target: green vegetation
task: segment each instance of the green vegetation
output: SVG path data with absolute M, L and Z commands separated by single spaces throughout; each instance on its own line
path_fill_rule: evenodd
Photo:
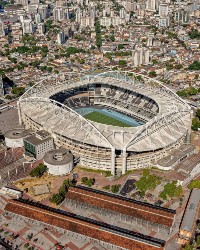
M 82 177 L 81 182 L 83 182 L 81 183 L 90 187 L 94 185 L 95 183 L 95 178 L 89 178 L 88 180 L 88 177 Z
M 9 2 L 2 0 L 0 0 L 0 6 L 4 7 L 5 6 L 9 4 Z
M 198 61 L 194 61 L 193 63 L 189 65 L 188 70 L 200 70 L 200 62 Z
M 99 49 L 102 45 L 101 30 L 100 24 L 101 23 L 97 20 L 95 23 L 96 38 L 96 45 Z
M 175 197 L 180 197 L 182 195 L 183 191 L 182 186 L 178 185 L 180 186 L 177 186 L 177 182 L 176 181 L 172 181 L 174 182 L 168 183 L 164 186 L 164 190 L 160 193 L 160 198 L 164 199 L 162 200 L 167 200 L 168 197 L 172 198 Z
M 107 186 L 103 186 L 102 189 L 106 190 L 110 190 L 110 185 L 105 185 Z
M 193 29 L 187 34 L 189 35 L 191 39 L 200 39 L 200 31 L 199 33 L 197 29 Z
M 47 32 L 51 29 L 53 28 L 53 24 L 52 26 L 53 20 L 48 20 L 44 23 L 45 31 Z
M 155 71 L 150 71 L 149 74 L 150 77 L 156 77 L 157 75 Z
M 194 246 L 189 243 L 185 245 L 182 249 L 183 250 L 193 250 L 194 248 Z
M 158 184 L 159 185 L 162 182 L 160 181 L 158 176 L 154 175 L 150 175 L 148 170 L 144 170 L 143 173 L 143 175 L 135 184 L 137 188 L 141 193 L 143 195 L 145 195 L 145 192 L 148 190 L 154 190 Z
M 19 97 L 20 96 L 25 92 L 25 88 L 23 87 L 13 87 L 12 91 L 11 91 L 13 95 L 14 93 L 15 97 Z
M 110 39 L 113 43 L 115 41 L 115 37 L 114 34 L 112 34 L 110 35 Z
M 85 118 L 92 121 L 104 124 L 116 126 L 123 127 L 131 127 L 130 125 L 115 119 L 99 112 L 95 111 L 85 115 L 84 118 Z
M 192 130 L 197 131 L 198 131 L 198 128 L 200 128 L 200 109 L 197 109 L 196 111 L 196 115 L 192 120 Z
M 186 97 L 198 94 L 200 91 L 200 87 L 199 89 L 193 88 L 195 87 L 190 87 L 190 88 L 178 91 L 175 93 L 181 97 Z
M 126 66 L 127 64 L 126 60 L 119 60 L 119 66 Z
M 200 180 L 194 180 L 191 182 L 190 183 L 188 186 L 189 189 L 197 188 L 200 189 Z
M 124 48 L 123 44 L 119 44 L 118 46 L 118 50 L 120 50 Z
M 43 164 L 41 162 L 38 166 L 31 170 L 30 174 L 28 174 L 32 177 L 40 177 L 47 171 L 47 167 Z
M 112 185 L 111 188 L 111 192 L 116 193 L 118 193 L 121 186 L 122 185 L 118 184 L 116 185 Z
M 198 131 L 198 128 L 200 128 L 200 121 L 198 117 L 194 117 L 192 120 L 192 130 L 194 131 Z
M 108 191 L 111 191 L 113 193 L 118 193 L 121 186 L 120 184 L 115 184 L 117 185 L 111 185 L 113 186 L 108 185 L 104 186 L 104 187 L 101 188 Z
M 81 167 L 80 169 L 87 172 L 92 172 L 102 174 L 106 175 L 104 176 L 107 177 L 112 176 L 111 171 L 101 170 L 97 169 L 93 169 L 85 168 Z
M 61 204 L 64 201 L 65 197 L 65 196 L 68 191 L 69 187 L 73 186 L 73 184 L 72 180 L 68 179 L 66 180 L 64 180 L 62 185 L 59 189 L 58 193 L 52 195 L 49 200 L 51 200 L 49 201 L 57 205 Z

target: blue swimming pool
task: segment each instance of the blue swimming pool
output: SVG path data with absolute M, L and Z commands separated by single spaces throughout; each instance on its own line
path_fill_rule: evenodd
M 136 119 L 137 118 L 130 117 L 126 115 L 116 111 L 107 108 L 103 108 L 97 107 L 99 108 L 91 107 L 85 107 L 81 108 L 75 109 L 75 111 L 84 117 L 86 115 L 93 112 L 98 112 L 108 116 L 125 123 L 133 127 L 136 127 L 144 124 L 145 123 Z

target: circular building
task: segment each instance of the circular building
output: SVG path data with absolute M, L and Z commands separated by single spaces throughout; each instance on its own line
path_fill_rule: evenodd
M 26 130 L 22 128 L 16 128 L 11 130 L 10 130 L 6 132 L 4 136 L 5 136 L 5 143 L 7 147 L 14 148 L 23 147 L 24 145 L 23 139 L 30 135 L 30 131 Z
M 159 81 L 148 77 L 129 72 L 108 71 L 97 75 L 83 75 L 69 73 L 65 75 L 52 76 L 37 83 L 20 97 L 18 104 L 20 123 L 35 131 L 42 130 L 48 131 L 54 139 L 54 143 L 59 147 L 63 147 L 69 150 L 75 157 L 80 159 L 80 165 L 95 169 L 110 170 L 114 176 L 118 171 L 124 173 L 128 170 L 150 167 L 160 159 L 170 154 L 170 151 L 179 147 L 190 140 L 191 121 L 192 115 L 191 109 L 187 103 Z
M 58 149 L 52 150 L 46 153 L 45 152 L 44 158 L 43 160 L 48 169 L 48 173 L 54 175 L 64 175 L 70 173 L 74 166 L 73 157 L 73 155 L 63 148 Z

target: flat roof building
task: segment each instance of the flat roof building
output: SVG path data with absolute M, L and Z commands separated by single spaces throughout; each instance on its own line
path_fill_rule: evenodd
M 36 159 L 39 160 L 43 158 L 45 153 L 53 149 L 54 149 L 54 144 L 53 139 L 47 131 L 42 130 L 37 132 L 33 135 L 24 139 L 24 145 L 25 153 L 32 156 Z
M 195 232 L 196 220 L 198 219 L 199 211 L 200 205 L 199 207 L 200 201 L 200 190 L 198 189 L 193 189 L 191 192 L 189 200 L 186 208 L 184 214 L 181 224 L 179 234 L 178 244 L 185 244 L 191 241 Z

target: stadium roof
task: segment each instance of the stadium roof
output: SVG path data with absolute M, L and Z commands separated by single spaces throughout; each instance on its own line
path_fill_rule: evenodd
M 191 125 L 191 110 L 187 103 L 186 103 L 159 81 L 143 76 L 143 81 L 136 80 L 134 76 L 130 76 L 129 72 L 106 72 L 95 76 L 84 76 L 73 75 L 53 77 L 44 80 L 35 85 L 24 94 L 20 99 L 20 107 L 22 112 L 38 124 L 42 125 L 44 129 L 53 133 L 58 134 L 70 139 L 84 144 L 93 145 L 106 148 L 115 148 L 120 150 L 125 149 L 128 151 L 141 152 L 146 152 L 163 148 L 177 141 L 187 132 Z M 82 86 L 92 85 L 98 83 L 115 86 L 120 88 L 134 91 L 139 94 L 149 97 L 155 101 L 159 108 L 159 113 L 145 124 L 137 127 L 130 127 L 126 128 L 118 127 L 92 122 L 86 119 L 77 113 L 71 108 L 67 106 L 49 99 L 54 94 L 76 88 Z

